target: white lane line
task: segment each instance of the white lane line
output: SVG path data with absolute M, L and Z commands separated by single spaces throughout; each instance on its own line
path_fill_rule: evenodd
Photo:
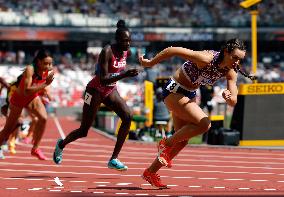
M 284 181 L 276 181 L 281 183 L 282 182 L 284 182 Z
M 51 192 L 60 192 L 61 190 L 56 189 L 58 190 L 52 189 L 48 190 Z
M 57 128 L 62 139 L 64 139 L 66 137 L 62 128 L 57 117 L 55 116 L 54 115 L 53 119 Z
M 183 179 L 190 179 L 195 177 L 172 177 L 170 178 Z
M 187 187 L 194 188 L 200 188 L 202 186 L 191 185 L 193 186 L 189 186 Z
M 131 185 L 133 183 L 118 183 L 115 185 Z
M 219 189 L 224 189 L 226 187 L 222 186 L 216 186 L 212 188 Z
M 17 190 L 19 188 L 6 188 L 4 189 L 11 190 Z
M 101 184 L 96 186 L 100 187 L 105 187 L 107 185 L 105 185 L 104 185 Z
M 249 190 L 251 188 L 237 188 L 240 190 Z
M 32 188 L 27 190 L 31 191 L 36 191 L 44 189 L 42 188 Z
M 268 188 L 263 190 L 267 191 L 276 191 L 276 189 L 272 188 Z
M 25 178 L 3 178 L 1 179 L 12 180 L 20 180 Z
M 263 173 L 259 172 L 261 173 L 251 173 L 249 174 L 262 175 L 271 175 L 276 173 Z
M 81 193 L 83 191 L 78 190 L 74 190 L 69 192 L 76 193 Z
M 84 183 L 88 181 L 70 181 L 68 182 L 75 183 Z
M 179 185 L 166 185 L 170 187 L 175 187 Z
M 109 183 L 111 182 L 106 182 L 98 181 L 100 182 L 96 181 L 92 183 Z
M 140 193 L 142 194 L 134 194 L 137 196 L 148 196 L 150 194 L 146 194 Z
M 213 178 L 207 177 L 209 178 L 199 178 L 197 179 L 204 180 L 215 180 L 219 178 L 215 178 L 211 177 Z
M 61 186 L 57 186 L 53 188 L 57 189 L 63 189 L 65 187 Z
M 98 194 L 101 194 L 105 192 L 102 191 L 96 191 L 92 193 Z
M 269 180 L 250 180 L 248 181 L 257 182 L 265 182 Z
M 142 184 L 140 185 L 147 186 L 151 186 L 151 184 Z
M 34 179 L 28 178 L 24 178 L 24 180 L 33 181 L 40 181 L 45 179 Z
M 225 179 L 223 180 L 234 181 L 240 181 L 245 179 Z
M 114 194 L 121 195 L 126 195 L 130 193 L 116 193 Z

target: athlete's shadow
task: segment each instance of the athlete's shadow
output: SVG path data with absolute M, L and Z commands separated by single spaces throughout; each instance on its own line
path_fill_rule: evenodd
M 153 188 L 149 189 L 150 188 L 145 189 L 140 187 L 127 187 L 123 186 L 125 187 L 104 187 L 88 188 L 89 189 L 103 189 L 118 190 L 155 190 L 170 189 L 168 188 L 159 188 L 161 189 L 157 188 Z

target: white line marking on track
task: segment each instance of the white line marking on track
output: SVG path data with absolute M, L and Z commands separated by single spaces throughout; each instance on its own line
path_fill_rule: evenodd
M 147 186 L 151 186 L 151 184 L 142 184 L 140 185 Z
M 276 189 L 272 188 L 268 188 L 263 190 L 267 191 L 276 191 Z
M 25 178 L 4 178 L 2 179 L 11 180 L 20 180 Z
M 33 181 L 40 181 L 45 179 L 34 179 L 28 178 L 24 178 L 24 180 Z
M 75 193 L 79 193 L 83 192 L 78 190 L 74 190 L 69 192 Z
M 60 192 L 61 190 L 50 189 L 49 191 L 52 192 Z
M 137 196 L 148 196 L 150 194 L 146 194 L 140 193 L 142 194 L 134 194 Z
M 111 183 L 109 182 L 92 182 L 95 183 L 100 183 L 98 184 L 103 183 Z
M 160 197 L 165 196 L 169 196 L 171 195 L 163 194 L 159 194 L 155 196 L 162 196 Z
M 32 188 L 27 190 L 31 191 L 36 191 L 44 189 L 42 188 Z
M 63 189 L 65 187 L 61 186 L 57 186 L 53 188 L 57 189 Z
M 202 186 L 191 185 L 193 186 L 189 186 L 187 187 L 194 188 L 200 188 Z
M 245 179 L 225 179 L 223 180 L 234 181 L 240 181 Z
M 4 189 L 11 190 L 17 190 L 19 188 L 6 188 Z
M 219 189 L 224 189 L 226 187 L 222 186 L 216 186 L 212 188 Z
M 57 117 L 55 116 L 54 115 L 53 119 L 58 130 L 62 139 L 64 139 L 66 137 L 62 128 Z
M 121 195 L 126 195 L 130 193 L 116 193 L 114 194 Z
M 219 178 L 215 178 L 211 177 L 213 178 L 199 178 L 197 179 L 204 180 L 215 180 Z
M 170 187 L 175 187 L 179 185 L 166 185 Z
M 248 181 L 257 182 L 265 182 L 269 180 L 250 180 Z
M 84 183 L 88 181 L 70 181 L 68 182 L 75 183 Z
M 249 190 L 251 188 L 237 188 L 240 190 Z
M 131 185 L 133 183 L 118 183 L 115 185 Z
M 101 194 L 105 192 L 102 191 L 96 191 L 92 193 L 98 194 Z
M 105 187 L 107 185 L 96 185 L 99 187 Z
M 186 179 L 195 178 L 193 177 L 173 177 L 171 178 L 182 179 Z

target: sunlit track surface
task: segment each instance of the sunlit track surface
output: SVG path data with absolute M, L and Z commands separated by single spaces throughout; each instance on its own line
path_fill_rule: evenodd
M 162 190 L 153 188 L 141 178 L 142 171 L 154 160 L 156 153 L 156 145 L 152 144 L 126 141 L 119 158 L 130 168 L 126 173 L 108 169 L 106 165 L 114 146 L 114 141 L 106 136 L 90 130 L 88 137 L 77 141 L 67 146 L 64 152 L 63 164 L 55 165 L 52 160 L 53 150 L 57 139 L 60 135 L 68 133 L 80 125 L 72 118 L 65 117 L 56 119 L 49 118 L 46 132 L 41 143 L 42 150 L 49 159 L 48 161 L 40 161 L 30 155 L 31 145 L 17 144 L 17 154 L 13 155 L 6 153 L 6 159 L 0 161 L 0 196 L 117 196 L 284 196 L 284 151 L 275 149 L 253 149 L 198 146 L 188 147 L 173 161 L 174 165 L 171 169 L 163 168 L 159 171 L 162 181 L 170 187 Z M 63 186 L 57 185 L 53 179 L 58 176 Z

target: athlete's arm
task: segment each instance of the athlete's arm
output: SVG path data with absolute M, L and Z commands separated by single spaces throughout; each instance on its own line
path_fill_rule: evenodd
M 196 51 L 181 47 L 168 47 L 160 52 L 153 58 L 149 60 L 148 59 L 144 59 L 143 55 L 140 55 L 139 60 L 142 66 L 147 67 L 151 67 L 155 65 L 162 61 L 170 58 L 174 56 L 177 56 L 182 58 L 186 60 L 191 60 L 191 61 L 200 63 L 204 64 L 208 64 L 212 60 L 213 56 L 208 54 L 203 51 Z
M 23 74 L 25 75 L 24 88 L 24 93 L 25 95 L 29 95 L 40 91 L 43 90 L 46 86 L 47 88 L 47 83 L 45 83 L 38 85 L 33 85 L 32 87 L 32 77 L 34 73 L 34 69 L 33 66 L 29 65 L 28 67 L 27 65 L 25 72 Z
M 228 73 L 226 77 L 227 79 L 227 89 L 223 91 L 222 95 L 228 105 L 233 106 L 235 106 L 237 102 L 237 99 L 238 91 L 236 83 L 237 81 L 237 74 L 232 68 Z
M 0 84 L 5 87 L 5 88 L 9 90 L 10 86 L 4 79 L 5 78 L 0 77 Z
M 135 76 L 138 74 L 138 70 L 136 69 L 132 69 L 125 71 L 123 71 L 117 75 L 111 75 L 108 71 L 108 65 L 110 64 L 112 56 L 112 51 L 110 46 L 108 45 L 101 51 L 98 62 L 101 67 L 100 78 L 100 82 L 104 85 L 106 85 L 111 84 L 120 80 L 124 78 L 129 77 Z

